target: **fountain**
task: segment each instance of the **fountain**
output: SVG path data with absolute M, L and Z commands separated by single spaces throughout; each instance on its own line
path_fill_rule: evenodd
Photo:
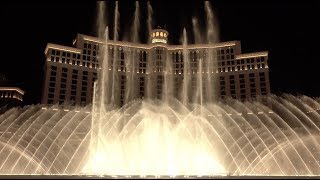
M 86 107 L 72 107 L 33 105 L 10 109 L 0 116 L 0 175 L 99 175 L 111 177 L 183 177 L 234 176 L 313 176 L 320 175 L 320 102 L 307 96 L 296 96 L 285 94 L 281 97 L 273 95 L 263 97 L 266 101 L 247 101 L 243 102 L 233 99 L 228 99 L 224 102 L 217 101 L 214 95 L 214 89 L 211 85 L 216 81 L 214 77 L 205 75 L 202 71 L 212 72 L 212 68 L 203 68 L 202 63 L 206 63 L 206 59 L 200 60 L 197 72 L 197 90 L 190 89 L 191 71 L 189 63 L 184 61 L 183 83 L 181 97 L 174 97 L 170 89 L 172 88 L 171 67 L 170 63 L 166 64 L 163 74 L 164 78 L 163 93 L 161 97 L 157 99 L 152 98 L 151 88 L 152 82 L 147 83 L 147 97 L 143 99 L 134 99 L 131 91 L 133 70 L 129 72 L 126 84 L 127 88 L 124 105 L 120 107 L 115 106 L 115 100 L 116 84 L 119 80 L 111 68 L 116 61 L 109 61 L 108 51 L 117 51 L 116 48 L 110 50 L 107 44 L 109 40 L 109 28 L 99 23 L 98 29 L 99 35 L 104 37 L 106 42 L 100 55 L 100 62 L 103 68 L 99 72 L 95 87 L 93 104 Z M 192 18 L 193 28 L 197 42 L 201 42 L 205 39 L 210 43 L 218 42 L 214 23 L 208 23 L 206 38 L 200 36 L 196 18 Z M 134 21 L 132 42 L 138 42 L 139 3 L 136 3 L 136 9 Z M 118 24 L 119 18 L 118 5 L 116 1 L 115 9 L 114 32 L 114 40 L 118 39 Z M 186 59 L 187 32 L 185 28 L 182 34 L 183 54 Z M 208 22 L 214 22 L 209 2 L 205 3 Z M 99 21 L 103 21 L 104 7 L 103 1 L 99 7 Z M 135 59 L 132 53 L 126 68 L 130 68 Z M 151 30 L 152 21 L 148 16 L 148 30 Z M 209 53 L 209 58 L 215 63 L 214 53 Z M 152 15 L 152 7 L 148 4 L 148 15 Z

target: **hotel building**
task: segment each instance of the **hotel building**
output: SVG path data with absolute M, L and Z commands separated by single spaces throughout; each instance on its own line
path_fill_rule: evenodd
M 159 98 L 161 97 L 164 78 L 163 73 L 168 62 L 171 64 L 170 73 L 173 79 L 173 94 L 178 95 L 181 91 L 181 83 L 183 79 L 184 59 L 187 59 L 190 66 L 188 73 L 195 75 L 191 77 L 191 86 L 195 86 L 197 82 L 196 76 L 199 70 L 199 64 L 201 59 L 202 72 L 208 76 L 216 77 L 215 88 L 215 97 L 222 99 L 226 97 L 242 100 L 248 100 L 256 97 L 270 94 L 270 90 L 268 64 L 268 51 L 242 54 L 240 41 L 221 42 L 213 44 L 190 44 L 186 46 L 187 54 L 183 50 L 183 45 L 167 45 L 169 33 L 165 30 L 161 29 L 154 29 L 150 34 L 149 43 L 143 44 L 119 41 L 108 41 L 108 51 L 110 64 L 115 62 L 113 67 L 109 66 L 107 69 L 113 70 L 118 79 L 117 92 L 117 104 L 121 106 L 124 102 L 126 87 L 125 82 L 129 75 L 134 75 L 135 84 L 132 88 L 133 98 L 140 98 L 146 96 L 146 82 L 153 82 L 152 95 L 148 96 Z M 92 103 L 93 95 L 93 86 L 94 82 L 97 78 L 97 73 L 101 68 L 98 60 L 98 56 L 105 41 L 98 38 L 81 34 L 78 34 L 76 38 L 73 42 L 73 47 L 49 43 L 45 49 L 45 54 L 46 60 L 44 69 L 45 75 L 43 86 L 42 104 L 68 103 L 75 105 L 84 105 Z M 127 62 L 131 62 L 129 71 Z M 133 58 L 135 61 L 129 61 Z M 184 54 L 188 55 L 184 58 Z
M 26 93 L 18 87 L 11 85 L 13 83 L 9 83 L 8 79 L 3 75 L 0 74 L 0 114 L 6 110 L 12 107 L 14 107 L 22 105 L 23 99 L 23 95 Z

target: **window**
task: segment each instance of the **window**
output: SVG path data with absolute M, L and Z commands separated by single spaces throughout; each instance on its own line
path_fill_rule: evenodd
M 120 59 L 124 59 L 124 53 L 122 49 L 120 51 Z
M 66 56 L 66 52 L 62 52 L 62 56 Z
M 52 56 L 53 55 L 55 55 L 55 50 L 53 48 L 51 51 Z
M 71 96 L 70 99 L 71 101 L 75 101 L 75 96 Z
M 50 93 L 48 94 L 48 98 L 54 98 L 54 94 Z
M 55 66 L 51 66 L 51 70 L 53 71 L 57 70 L 57 67 Z
M 54 93 L 54 88 L 49 88 L 49 92 Z

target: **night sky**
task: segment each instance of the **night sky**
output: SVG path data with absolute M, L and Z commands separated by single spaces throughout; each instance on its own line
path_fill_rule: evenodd
M 243 1 L 219 0 L 210 2 L 219 21 L 221 41 L 241 40 L 242 53 L 248 53 L 258 51 L 269 51 L 269 65 L 271 92 L 278 95 L 282 93 L 303 94 L 313 97 L 320 97 L 320 81 L 319 34 L 320 2 L 315 0 L 297 2 L 285 1 Z M 35 104 L 40 103 L 44 73 L 43 68 L 45 60 L 44 50 L 48 42 L 70 46 L 77 33 L 95 36 L 96 2 L 79 3 L 75 2 L 22 3 L 5 1 L 0 5 L 1 41 L 0 73 L 5 75 L 16 85 L 26 91 L 24 98 L 24 104 Z M 201 22 L 205 15 L 203 1 L 176 2 L 170 5 L 168 1 L 151 1 L 154 14 L 154 27 L 165 25 L 170 34 L 168 39 L 174 44 L 178 43 L 183 27 L 187 27 L 187 31 L 191 31 L 191 16 L 197 16 Z M 128 30 L 133 19 L 134 1 L 119 1 L 120 21 L 120 37 L 124 37 Z M 141 4 L 141 29 L 145 30 L 146 18 L 146 4 L 144 0 Z M 112 25 L 114 2 L 108 1 L 108 25 Z M 142 42 L 144 40 L 145 31 L 141 31 Z

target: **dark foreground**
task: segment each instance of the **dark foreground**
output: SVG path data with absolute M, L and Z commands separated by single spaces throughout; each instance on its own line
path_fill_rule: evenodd
M 0 179 L 320 179 L 320 175 L 318 176 L 176 176 L 174 177 L 170 176 L 138 176 L 140 175 L 134 176 L 115 176 L 101 175 L 103 176 L 95 175 L 0 175 Z

